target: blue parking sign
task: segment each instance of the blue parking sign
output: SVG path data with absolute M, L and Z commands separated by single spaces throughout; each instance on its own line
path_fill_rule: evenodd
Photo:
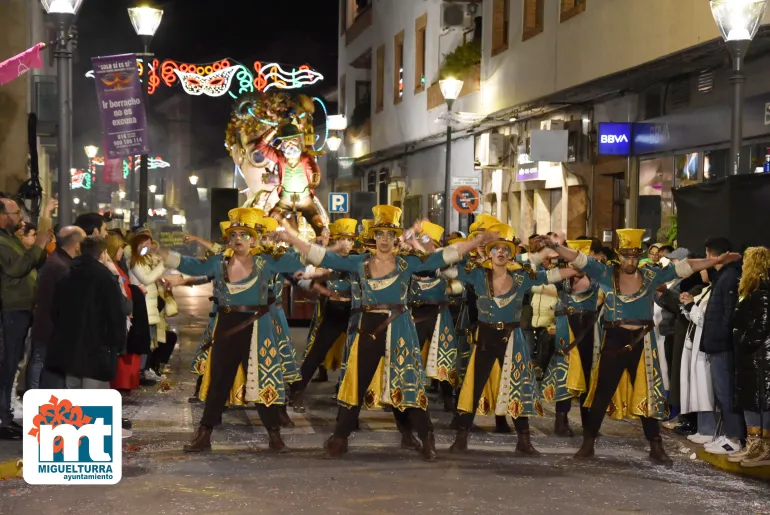
M 330 193 L 328 207 L 329 205 L 329 212 L 333 214 L 347 214 L 349 211 L 349 193 Z

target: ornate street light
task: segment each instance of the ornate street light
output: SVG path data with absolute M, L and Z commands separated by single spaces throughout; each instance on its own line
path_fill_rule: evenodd
M 195 186 L 198 184 L 199 178 L 197 175 L 193 174 L 189 176 L 189 181 L 191 185 Z
M 88 145 L 83 148 L 87 157 L 91 160 L 95 158 L 97 156 L 99 149 L 97 146 L 92 145 Z
M 61 226 L 71 225 L 72 220 L 70 178 L 67 173 L 72 164 L 72 92 L 71 88 L 72 64 L 72 42 L 74 36 L 71 32 L 72 24 L 83 0 L 41 0 L 42 8 L 53 18 L 56 28 L 56 40 L 54 48 L 54 55 L 57 65 L 58 112 L 57 147 L 59 217 L 58 221 Z
M 346 130 L 348 125 L 346 116 L 342 114 L 335 115 L 331 115 L 327 117 L 327 126 L 330 131 L 342 131 Z
M 445 168 L 445 181 L 444 202 L 443 206 L 444 212 L 444 224 L 445 230 L 448 235 L 451 231 L 450 225 L 451 221 L 451 157 L 452 133 L 451 114 L 454 102 L 459 96 L 463 87 L 463 81 L 455 78 L 448 78 L 439 81 L 440 88 L 443 96 L 447 104 L 447 111 L 446 155 Z
M 150 193 L 154 193 L 153 194 L 157 191 L 157 186 L 153 184 L 154 185 L 150 185 L 149 188 Z
M 141 55 L 145 60 L 146 65 L 149 69 L 149 64 L 154 56 L 149 50 L 151 42 L 162 20 L 164 10 L 145 6 L 128 8 L 129 17 L 135 31 L 142 41 L 145 50 Z M 141 157 L 139 173 L 139 204 L 138 208 L 139 220 L 139 225 L 145 225 L 147 221 L 148 203 L 148 155 L 144 153 Z M 142 89 L 145 111 L 149 106 L 149 97 L 148 93 L 149 79 Z
M 327 139 L 327 146 L 331 152 L 335 152 L 341 147 L 342 140 L 339 136 L 335 135 L 330 135 Z
M 750 44 L 757 32 L 764 15 L 767 5 L 767 0 L 711 0 L 710 4 L 713 16 L 731 55 L 733 64 L 733 74 L 730 79 L 734 91 L 732 113 L 731 144 L 731 174 L 738 174 L 740 163 L 740 149 L 742 137 L 743 84 L 745 80 L 743 73 L 743 62 Z

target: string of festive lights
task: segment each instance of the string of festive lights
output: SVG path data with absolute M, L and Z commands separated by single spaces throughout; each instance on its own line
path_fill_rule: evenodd
M 162 84 L 170 88 L 179 81 L 186 93 L 196 96 L 204 95 L 218 97 L 228 93 L 231 97 L 236 98 L 243 94 L 256 91 L 265 92 L 272 88 L 285 89 L 297 89 L 315 84 L 323 80 L 323 76 L 305 64 L 287 71 L 279 63 L 273 62 L 264 65 L 260 60 L 253 63 L 253 73 L 247 66 L 227 58 L 207 64 L 182 63 L 169 59 L 162 61 L 155 59 L 148 65 L 148 92 L 153 95 Z M 145 76 L 145 63 L 141 58 L 137 58 L 138 68 L 140 77 Z M 93 70 L 86 72 L 86 77 L 94 78 Z M 233 88 L 233 77 L 237 82 L 237 86 Z M 231 90 L 237 88 L 237 93 Z

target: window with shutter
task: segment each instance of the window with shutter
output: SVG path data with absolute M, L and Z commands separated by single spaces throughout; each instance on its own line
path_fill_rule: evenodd
M 525 41 L 543 32 L 544 28 L 543 20 L 544 2 L 543 0 L 524 0 L 523 31 L 523 36 L 522 40 Z
M 376 78 L 377 82 L 376 99 L 375 112 L 380 113 L 384 108 L 384 81 L 385 59 L 385 46 L 383 45 L 377 49 L 376 66 Z
M 426 76 L 426 61 L 427 27 L 427 12 L 415 20 L 415 28 L 415 94 L 419 93 L 425 90 Z
M 509 30 L 509 24 L 510 0 L 493 0 L 492 33 L 492 57 L 504 51 L 508 48 Z
M 587 2 L 587 0 L 561 0 L 560 21 L 563 22 L 585 11 Z
M 402 100 L 404 92 L 404 68 L 403 64 L 404 58 L 404 32 L 403 30 L 394 37 L 394 104 L 399 104 Z

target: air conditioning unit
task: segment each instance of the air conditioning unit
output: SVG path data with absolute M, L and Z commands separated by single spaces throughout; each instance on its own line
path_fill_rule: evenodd
M 501 161 L 507 153 L 508 137 L 502 134 L 496 133 L 483 133 L 478 138 L 476 144 L 476 157 L 475 161 L 482 167 L 494 167 L 502 165 Z
M 553 119 L 555 120 L 545 120 L 540 122 L 540 130 L 564 130 L 564 120 Z
M 444 1 L 441 6 L 441 21 L 442 29 L 465 28 L 472 26 L 473 21 L 472 12 L 476 12 L 471 7 L 471 2 L 461 1 Z

